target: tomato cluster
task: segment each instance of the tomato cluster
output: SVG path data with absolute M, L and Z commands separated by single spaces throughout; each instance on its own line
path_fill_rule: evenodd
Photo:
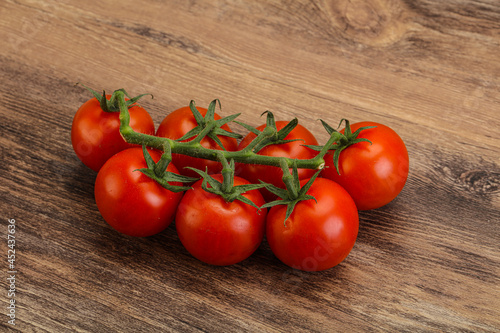
M 207 109 L 196 107 L 193 103 L 168 114 L 155 132 L 151 116 L 136 103 L 140 96 L 118 103 L 122 94 L 100 95 L 91 90 L 95 97 L 83 104 L 74 117 L 71 136 L 73 146 L 77 155 L 85 165 L 98 172 L 95 183 L 95 200 L 103 219 L 117 231 L 130 236 L 147 237 L 161 232 L 174 221 L 179 238 L 186 250 L 199 260 L 212 265 L 231 265 L 248 258 L 260 245 L 265 237 L 273 253 L 285 264 L 294 268 L 309 271 L 326 270 L 340 263 L 348 256 L 356 241 L 359 224 L 358 210 L 374 209 L 387 204 L 400 193 L 408 177 L 409 162 L 406 147 L 397 133 L 383 124 L 364 122 L 350 125 L 346 120 L 344 130 L 338 131 L 323 123 L 334 142 L 330 147 L 319 146 L 315 136 L 298 122 L 274 121 L 274 116 L 269 113 L 267 123 L 255 128 L 245 125 L 251 132 L 243 138 L 233 132 L 228 124 L 237 116 L 223 117 L 214 112 L 216 101 Z M 130 116 L 130 128 L 147 138 L 168 138 L 170 144 L 161 150 L 126 142 L 120 129 L 124 104 Z M 317 170 L 296 167 L 296 161 L 308 160 L 323 153 L 324 168 Z M 232 161 L 199 158 L 200 146 L 212 150 L 215 156 L 230 156 Z M 283 163 L 248 163 L 248 156 L 272 156 Z M 176 146 L 176 142 L 193 143 L 185 152 Z M 266 140 L 257 141 L 267 129 L 272 131 Z M 294 161 L 290 165 L 283 161 Z

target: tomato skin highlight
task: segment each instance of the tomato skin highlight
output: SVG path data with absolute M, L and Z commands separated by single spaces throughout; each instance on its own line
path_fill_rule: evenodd
M 310 159 L 316 156 L 317 152 L 302 145 L 317 145 L 318 143 L 313 134 L 306 128 L 299 124 L 286 136 L 285 140 L 302 139 L 300 140 L 282 144 L 270 145 L 261 149 L 257 154 L 261 155 L 279 157 L 287 157 L 293 159 Z M 243 178 L 246 179 L 252 183 L 259 184 L 259 180 L 269 183 L 281 188 L 286 188 L 282 180 L 283 172 L 280 167 L 269 166 L 265 165 L 236 163 L 236 173 Z M 243 139 L 238 146 L 238 150 L 243 150 L 257 136 L 253 133 L 249 133 Z M 308 169 L 298 169 L 299 179 L 304 179 L 312 177 L 316 170 Z M 276 199 L 275 195 L 264 188 L 260 190 L 267 202 Z M 288 121 L 276 121 L 277 131 L 288 125 Z M 256 128 L 261 132 L 266 125 L 264 124 Z
M 156 136 L 169 138 L 175 140 L 180 138 L 198 125 L 189 105 L 178 109 L 168 114 L 162 121 L 157 129 Z M 208 174 L 213 174 L 220 173 L 222 166 L 219 162 L 178 154 L 172 154 L 172 160 L 179 170 L 182 175 L 199 178 L 197 173 L 189 169 L 185 169 L 185 167 L 192 167 L 204 171 L 208 168 Z M 220 135 L 218 137 L 227 151 L 235 151 L 237 148 L 237 139 Z M 223 150 L 215 141 L 208 137 L 204 137 L 200 142 L 203 147 L 212 149 Z M 207 108 L 196 107 L 202 116 L 206 116 Z M 232 132 L 227 124 L 220 127 L 227 131 Z M 215 112 L 214 119 L 216 120 L 221 119 L 220 115 Z M 184 141 L 190 141 L 195 138 L 192 138 Z
M 267 220 L 266 237 L 272 251 L 279 260 L 290 267 L 306 271 L 321 271 L 329 269 L 337 265 L 347 257 L 356 242 L 359 226 L 359 217 L 355 203 L 346 191 L 338 184 L 330 180 L 322 178 L 317 178 L 307 193 L 315 197 L 317 202 L 311 199 L 298 202 L 289 218 L 284 223 L 286 214 L 286 205 L 273 206 L 268 213 Z M 306 184 L 307 180 L 301 180 L 301 185 Z
M 71 139 L 73 148 L 80 161 L 91 169 L 97 172 L 111 156 L 127 148 L 137 147 L 137 145 L 130 144 L 124 141 L 119 131 L 120 123 L 119 116 L 119 112 L 106 112 L 102 110 L 99 102 L 95 97 L 82 104 L 77 111 L 73 119 L 71 131 Z M 135 131 L 146 134 L 153 135 L 155 132 L 155 126 L 152 118 L 146 110 L 138 105 L 135 105 L 129 108 L 130 118 L 130 125 Z M 106 95 L 106 99 L 110 99 L 111 95 Z
M 244 260 L 254 253 L 261 243 L 264 237 L 267 208 L 257 213 L 257 209 L 238 200 L 227 202 L 220 196 L 207 192 L 201 188 L 202 180 L 193 184 L 193 189 L 187 191 L 179 204 L 176 215 L 175 224 L 180 241 L 191 255 L 201 261 L 212 265 L 223 266 L 235 264 Z M 242 194 L 259 206 L 264 205 L 264 199 L 258 190 L 253 190 Z M 250 184 L 249 182 L 235 175 L 234 185 Z M 212 176 L 217 180 L 222 181 L 220 173 Z
M 143 154 L 142 148 L 130 148 L 117 153 L 106 162 L 98 173 L 95 184 L 95 198 L 97 206 L 104 220 L 112 227 L 119 232 L 130 236 L 145 237 L 159 233 L 169 226 L 173 220 L 177 206 L 182 197 L 182 192 L 174 193 L 164 188 L 156 182 L 139 171 L 134 170 L 147 167 Z M 148 150 L 155 162 L 159 160 L 162 154 L 157 151 Z M 166 170 L 178 173 L 176 168 L 171 162 Z M 177 186 L 181 183 L 172 183 Z
M 387 204 L 397 197 L 405 185 L 409 171 L 409 156 L 404 142 L 394 130 L 382 124 L 371 122 L 360 122 L 351 125 L 351 131 L 355 132 L 358 128 L 368 126 L 377 126 L 374 128 L 363 130 L 358 137 L 370 140 L 371 144 L 367 142 L 359 142 L 348 147 L 340 153 L 339 162 L 340 176 L 333 165 L 333 152 L 329 152 L 325 157 L 325 167 L 322 172 L 321 176 L 332 180 L 343 186 L 355 201 L 359 210 L 367 210 L 379 208 Z

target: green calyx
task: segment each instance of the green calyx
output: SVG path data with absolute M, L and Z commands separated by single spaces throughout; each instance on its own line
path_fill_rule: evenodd
M 133 171 L 139 171 L 150 178 L 154 180 L 163 187 L 168 190 L 174 192 L 182 192 L 192 188 L 188 186 L 180 186 L 171 184 L 172 182 L 191 183 L 199 179 L 181 175 L 167 171 L 167 168 L 172 159 L 170 151 L 164 152 L 159 160 L 156 164 L 147 149 L 145 145 L 142 146 L 144 157 L 148 168 L 142 168 Z
M 202 178 L 202 189 L 208 192 L 222 197 L 227 202 L 233 202 L 235 199 L 254 207 L 259 210 L 262 209 L 242 194 L 246 192 L 259 189 L 264 187 L 264 184 L 247 184 L 234 186 L 234 166 L 235 168 L 234 160 L 227 161 L 223 155 L 221 155 L 221 160 L 223 167 L 221 172 L 223 179 L 221 183 L 206 172 L 198 169 L 189 167 L 189 168 L 199 174 Z
M 127 108 L 132 107 L 138 100 L 147 95 L 150 95 L 153 99 L 153 95 L 149 94 L 142 94 L 134 97 L 130 97 L 130 95 L 123 89 L 119 89 L 114 91 L 111 95 L 109 101 L 106 97 L 104 89 L 102 95 L 90 88 L 80 83 L 82 86 L 92 93 L 95 98 L 99 101 L 101 109 L 105 112 L 120 112 L 119 97 L 120 99 L 122 92 L 128 99 L 125 103 Z
M 284 224 L 286 227 L 286 222 L 292 213 L 297 203 L 306 200 L 314 200 L 317 202 L 315 197 L 307 194 L 308 191 L 321 171 L 318 171 L 301 187 L 296 163 L 293 163 L 292 168 L 292 173 L 291 173 L 285 160 L 282 160 L 283 180 L 286 187 L 285 189 L 279 188 L 271 184 L 265 184 L 265 188 L 280 198 L 282 198 L 265 204 L 260 208 L 267 208 L 279 205 L 286 205 L 287 207 Z
M 347 119 L 342 119 L 339 124 L 338 128 L 345 122 L 344 134 L 335 129 L 322 120 L 321 121 L 323 126 L 330 136 L 336 138 L 334 142 L 329 145 L 321 146 L 308 145 L 306 146 L 314 150 L 319 151 L 323 150 L 327 146 L 329 151 L 334 151 L 333 158 L 333 163 L 335 167 L 338 174 L 340 174 L 339 165 L 339 161 L 340 153 L 345 149 L 354 144 L 362 142 L 367 142 L 371 144 L 370 140 L 363 138 L 359 138 L 359 134 L 364 130 L 377 127 L 375 126 L 370 126 L 362 127 L 357 130 L 353 133 L 351 130 L 350 123 Z
M 193 141 L 200 142 L 204 137 L 208 137 L 214 141 L 224 150 L 226 150 L 219 138 L 218 135 L 239 139 L 243 136 L 239 134 L 230 132 L 221 128 L 221 127 L 237 118 L 240 114 L 231 115 L 217 120 L 215 120 L 215 110 L 217 103 L 221 109 L 220 100 L 216 99 L 209 104 L 207 111 L 204 117 L 197 109 L 193 100 L 191 101 L 189 106 L 198 125 L 176 141 L 181 141 L 190 139 L 196 137 Z
M 292 120 L 285 126 L 280 130 L 278 131 L 273 113 L 269 111 L 265 111 L 262 115 L 267 114 L 266 125 L 262 132 L 249 125 L 236 121 L 235 122 L 242 126 L 253 133 L 257 136 L 247 148 L 248 150 L 252 149 L 253 153 L 257 153 L 263 148 L 269 145 L 283 144 L 286 143 L 300 140 L 302 139 L 284 140 L 288 135 L 298 124 L 298 120 L 296 117 Z

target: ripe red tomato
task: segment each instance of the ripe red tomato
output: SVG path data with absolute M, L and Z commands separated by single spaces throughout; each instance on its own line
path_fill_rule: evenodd
M 333 152 L 329 152 L 325 157 L 325 166 L 321 176 L 332 180 L 342 185 L 353 198 L 359 210 L 367 210 L 381 207 L 392 201 L 402 190 L 408 177 L 409 167 L 409 159 L 407 150 L 403 141 L 395 131 L 382 124 L 371 122 L 359 122 L 350 126 L 353 133 L 359 128 L 369 126 L 377 126 L 362 131 L 358 137 L 370 140 L 371 144 L 367 142 L 356 143 L 342 150 L 339 157 L 339 175 L 333 165 Z
M 258 153 L 260 155 L 279 157 L 285 157 L 293 159 L 310 159 L 317 155 L 317 152 L 302 145 L 318 145 L 317 140 L 311 132 L 299 124 L 284 138 L 287 140 L 302 139 L 296 141 L 280 144 L 270 145 L 261 149 Z M 286 188 L 282 180 L 283 172 L 281 168 L 272 166 L 253 164 L 248 164 L 238 163 L 236 173 L 243 178 L 248 180 L 252 183 L 259 184 L 259 179 L 267 183 L 272 184 L 280 188 Z M 253 133 L 250 133 L 239 143 L 238 150 L 244 149 L 257 135 Z M 309 169 L 298 169 L 299 179 L 304 179 L 312 177 L 316 170 Z M 276 198 L 276 197 L 266 189 L 260 189 L 267 202 Z M 276 121 L 276 127 L 278 131 L 287 125 L 288 121 Z M 262 131 L 266 125 L 257 126 L 257 130 Z
M 176 214 L 175 223 L 180 241 L 188 251 L 196 258 L 206 263 L 221 266 L 235 264 L 247 258 L 258 248 L 262 241 L 265 229 L 266 208 L 260 211 L 248 204 L 238 200 L 231 202 L 226 202 L 221 196 L 207 192 L 201 187 L 202 179 L 193 185 L 193 189 L 186 192 L 180 203 Z M 265 203 L 263 198 L 258 190 L 252 190 L 242 194 L 260 207 Z M 234 185 L 250 184 L 249 182 L 239 177 L 234 176 Z M 222 182 L 222 176 L 218 174 L 212 177 Z
M 173 139 L 178 139 L 182 137 L 187 133 L 198 125 L 189 105 L 176 110 L 167 115 L 161 123 L 156 133 L 157 136 Z M 189 169 L 185 169 L 185 167 L 192 167 L 204 171 L 207 166 L 208 173 L 213 174 L 220 173 L 222 168 L 221 163 L 209 160 L 178 154 L 172 154 L 172 161 L 178 168 L 182 175 L 199 178 L 197 173 Z M 235 151 L 237 148 L 237 141 L 235 138 L 219 135 L 219 139 L 227 151 Z M 203 147 L 212 149 L 223 150 L 215 141 L 208 137 L 204 137 L 200 142 Z M 202 116 L 205 116 L 207 112 L 206 108 L 196 107 Z M 232 132 L 227 124 L 220 127 L 228 132 Z M 216 112 L 214 117 L 216 121 L 221 118 Z M 184 141 L 194 140 L 193 138 Z
M 306 193 L 315 197 L 317 201 L 311 199 L 298 202 L 289 218 L 285 221 L 287 206 L 283 205 L 274 206 L 269 210 L 267 218 L 266 238 L 274 254 L 285 264 L 294 268 L 307 271 L 320 271 L 328 269 L 337 265 L 347 257 L 354 245 L 357 238 L 359 223 L 358 211 L 353 200 L 341 186 L 330 180 L 318 177 Z M 307 179 L 301 181 L 301 186 L 306 183 Z
M 94 171 L 98 171 L 107 160 L 116 153 L 125 149 L 137 146 L 125 142 L 119 131 L 120 122 L 119 117 L 119 112 L 107 112 L 103 111 L 98 100 L 95 97 L 86 102 L 79 108 L 74 117 L 71 130 L 71 139 L 74 151 L 78 157 L 83 163 Z M 134 105 L 129 109 L 130 115 L 130 125 L 135 131 L 147 134 L 154 134 L 155 128 L 153 120 L 147 111 L 138 105 Z M 111 95 L 106 95 L 109 100 Z
M 141 172 L 135 170 L 148 167 L 143 155 L 142 148 L 131 148 L 122 151 L 111 157 L 103 166 L 98 173 L 95 184 L 95 198 L 98 209 L 106 222 L 116 230 L 127 235 L 139 237 L 151 236 L 160 232 L 170 225 L 174 217 L 177 206 L 182 197 L 182 192 L 175 193 L 166 189 Z M 156 163 L 160 159 L 161 153 L 150 149 L 150 154 Z M 167 171 L 178 173 L 176 167 L 170 162 Z M 173 185 L 180 185 L 179 182 Z

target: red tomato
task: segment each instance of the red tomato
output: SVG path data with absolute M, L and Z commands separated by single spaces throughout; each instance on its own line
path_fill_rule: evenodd
M 317 202 L 311 199 L 298 202 L 289 218 L 285 222 L 287 205 L 280 205 L 272 207 L 268 213 L 267 220 L 266 238 L 274 254 L 285 264 L 294 268 L 307 271 L 320 271 L 328 269 L 337 265 L 347 257 L 354 245 L 357 238 L 359 223 L 358 211 L 353 200 L 341 186 L 330 180 L 318 177 L 306 193 L 315 197 Z M 301 185 L 305 184 L 308 180 L 302 180 Z
M 119 116 L 119 112 L 104 112 L 101 108 L 99 101 L 95 97 L 86 102 L 79 108 L 74 117 L 71 130 L 71 139 L 74 150 L 79 159 L 87 166 L 97 172 L 109 158 L 118 152 L 131 147 L 137 147 L 137 145 L 126 143 L 119 132 L 120 123 Z M 138 105 L 135 105 L 129 109 L 130 115 L 130 125 L 135 131 L 147 134 L 154 134 L 155 128 L 153 120 L 147 111 Z M 107 99 L 110 99 L 110 95 L 106 95 Z
M 169 191 L 141 172 L 135 170 L 148 167 L 143 155 L 142 148 L 130 148 L 117 153 L 106 162 L 98 173 L 95 184 L 95 198 L 98 209 L 106 222 L 116 230 L 127 235 L 141 237 L 151 236 L 160 232 L 170 225 L 174 217 L 177 206 L 182 197 L 182 192 L 176 193 Z M 161 153 L 150 149 L 150 153 L 155 163 L 160 159 Z M 167 171 L 178 173 L 176 167 L 170 162 Z M 173 185 L 180 185 L 178 182 Z
M 370 140 L 371 144 L 367 142 L 356 143 L 344 149 L 339 155 L 339 166 L 340 176 L 333 165 L 333 152 L 329 152 L 325 157 L 325 166 L 321 176 L 330 179 L 340 184 L 347 190 L 354 200 L 359 210 L 367 210 L 381 207 L 392 201 L 402 190 L 408 177 L 409 167 L 409 158 L 405 144 L 395 131 L 384 125 L 372 122 L 361 122 L 350 125 L 353 133 L 361 127 L 370 126 L 377 126 L 374 128 L 363 130 L 358 137 Z
M 282 144 L 269 145 L 261 149 L 258 153 L 260 155 L 279 157 L 285 157 L 293 159 L 310 159 L 316 156 L 317 152 L 302 145 L 318 145 L 317 141 L 313 134 L 299 123 L 284 139 L 287 140 L 302 139 L 300 140 Z M 259 179 L 267 183 L 269 183 L 281 188 L 286 188 L 282 180 L 283 172 L 281 168 L 272 166 L 253 164 L 245 164 L 241 163 L 237 165 L 237 174 L 243 178 L 248 180 L 252 183 L 259 184 Z M 244 149 L 257 135 L 253 133 L 250 133 L 239 143 L 238 150 Z M 312 177 L 316 170 L 309 169 L 298 169 L 299 179 L 304 179 Z M 266 189 L 262 189 L 261 192 L 267 201 L 277 198 Z M 288 121 L 276 121 L 276 126 L 278 131 L 287 125 Z M 256 128 L 261 131 L 265 128 L 265 124 Z
M 180 240 L 186 249 L 196 258 L 206 263 L 221 266 L 235 264 L 247 258 L 258 248 L 262 241 L 265 229 L 265 221 L 267 210 L 264 209 L 258 212 L 256 208 L 237 200 L 226 202 L 221 196 L 210 193 L 202 189 L 200 180 L 193 185 L 193 189 L 186 192 L 178 207 L 175 222 Z M 260 207 L 265 203 L 263 197 L 257 189 L 242 194 Z M 250 184 L 245 180 L 236 176 L 234 180 L 234 185 Z M 222 176 L 218 174 L 212 177 L 222 182 Z
M 198 125 L 188 105 L 172 112 L 163 119 L 157 131 L 156 135 L 160 137 L 164 137 L 172 139 L 178 139 L 182 137 L 187 133 Z M 222 165 L 218 162 L 209 160 L 178 154 L 172 154 L 172 160 L 182 174 L 187 176 L 199 178 L 199 175 L 195 172 L 184 167 L 192 167 L 204 171 L 207 166 L 209 174 L 221 173 Z M 237 139 L 220 135 L 218 137 L 227 151 L 235 151 L 237 148 Z M 212 149 L 223 150 L 215 141 L 208 137 L 201 139 L 201 145 L 206 148 Z M 207 112 L 206 108 L 196 107 L 202 116 L 205 116 Z M 225 130 L 231 132 L 227 124 L 220 127 Z M 222 118 L 215 112 L 215 121 Z M 183 140 L 188 142 L 193 139 Z

